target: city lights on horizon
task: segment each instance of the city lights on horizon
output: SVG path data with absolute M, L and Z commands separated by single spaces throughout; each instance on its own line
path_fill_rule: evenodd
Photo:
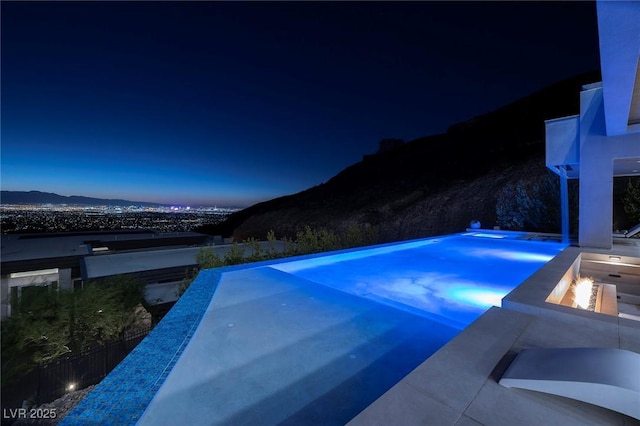
M 162 213 L 229 213 L 240 210 L 240 208 L 234 207 L 223 207 L 211 206 L 195 207 L 180 205 L 173 205 L 143 206 L 134 203 L 129 205 L 95 205 L 73 204 L 35 203 L 33 204 L 0 204 L 0 210 L 35 211 L 58 211 L 75 212 L 98 213 L 108 213 L 112 214 L 117 213 L 145 213 L 149 212 Z
M 0 209 L 0 218 L 2 222 L 2 234 L 33 232 L 101 231 L 114 230 L 147 230 L 152 229 L 158 232 L 183 232 L 190 231 L 203 226 L 210 226 L 220 223 L 230 214 L 238 210 L 234 208 L 220 207 L 202 207 L 196 208 L 188 206 L 131 206 L 95 205 L 38 204 L 1 204 Z

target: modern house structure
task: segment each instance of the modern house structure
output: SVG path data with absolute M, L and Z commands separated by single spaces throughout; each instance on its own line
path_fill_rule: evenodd
M 100 282 L 114 276 L 129 276 L 145 284 L 145 308 L 151 313 L 154 323 L 163 317 L 166 312 L 170 309 L 180 296 L 179 284 L 188 276 L 193 276 L 199 269 L 197 258 L 198 252 L 202 249 L 205 235 L 201 235 L 200 244 L 188 247 L 183 246 L 166 248 L 162 249 L 158 247 L 132 251 L 123 251 L 100 255 L 83 257 L 80 262 L 81 279 L 85 282 Z M 221 258 L 231 249 L 231 243 L 206 247 L 212 250 Z M 251 245 L 240 244 L 245 256 L 249 256 L 253 253 Z M 266 250 L 268 242 L 262 242 L 261 247 Z M 279 242 L 277 246 L 279 250 L 281 246 Z
M 219 257 L 223 257 L 231 246 L 220 237 L 214 237 L 194 232 L 179 232 L 163 233 L 150 230 L 129 231 L 80 232 L 44 234 L 12 234 L 2 235 L 1 246 L 1 296 L 2 318 L 9 316 L 17 304 L 50 287 L 65 289 L 82 287 L 86 282 L 100 282 L 114 276 L 130 276 L 145 285 L 145 306 L 156 320 L 162 317 L 171 307 L 179 297 L 178 286 L 184 278 L 198 269 L 197 254 L 202 247 L 210 245 Z M 251 254 L 250 246 L 243 246 L 246 256 Z M 266 242 L 261 244 L 266 247 Z
M 597 5 L 602 82 L 584 86 L 580 96 L 580 115 L 546 121 L 546 165 L 561 177 L 562 187 L 563 234 L 568 235 L 568 202 L 567 179 L 579 179 L 579 246 L 608 249 L 612 247 L 613 217 L 613 177 L 640 175 L 640 2 L 600 1 Z
M 189 248 L 204 245 L 209 236 L 192 232 L 162 233 L 147 230 L 133 231 L 80 232 L 56 234 L 20 234 L 2 235 L 1 246 L 1 317 L 11 316 L 11 307 L 25 298 L 51 286 L 58 288 L 80 288 L 84 282 L 100 279 L 115 275 L 133 273 L 146 284 L 150 291 L 152 300 L 162 299 L 167 282 L 178 281 L 184 277 L 185 269 L 196 265 L 195 254 L 197 249 Z M 159 266 L 157 259 L 166 258 L 166 249 L 182 250 L 187 255 L 179 256 L 169 265 Z M 86 264 L 93 265 L 108 264 L 113 255 L 121 261 L 106 273 L 97 267 L 88 269 Z M 137 262 L 137 266 L 131 267 L 131 259 L 144 258 L 147 262 Z M 150 275 L 141 273 L 157 267 L 158 271 Z M 128 263 L 121 260 L 123 255 L 129 259 Z

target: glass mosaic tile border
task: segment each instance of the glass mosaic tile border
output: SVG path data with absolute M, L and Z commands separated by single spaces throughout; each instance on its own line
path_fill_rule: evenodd
M 112 425 L 132 425 L 136 423 L 176 363 L 200 322 L 209 304 L 225 268 L 202 270 L 185 293 L 146 338 L 61 421 L 59 425 L 76 426 L 91 424 Z

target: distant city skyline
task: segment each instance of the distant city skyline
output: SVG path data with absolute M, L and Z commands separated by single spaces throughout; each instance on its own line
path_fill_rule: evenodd
M 12 191 L 2 190 L 2 194 L 0 195 L 1 207 L 5 207 L 9 206 L 16 207 L 21 206 L 26 209 L 35 208 L 33 209 L 45 208 L 49 205 L 56 207 L 57 206 L 71 206 L 75 209 L 94 207 L 120 207 L 124 208 L 159 209 L 163 210 L 168 209 L 180 211 L 193 208 L 207 210 L 217 209 L 234 211 L 238 209 L 238 206 L 224 205 L 193 204 L 175 203 L 171 204 L 150 202 L 135 200 L 117 199 L 113 198 L 105 199 L 82 196 L 63 196 L 59 194 L 39 191 L 35 190 L 29 191 Z
M 383 138 L 413 139 L 446 131 L 449 126 L 500 107 L 564 78 L 599 69 L 595 2 L 90 2 L 1 2 L 2 107 L 1 190 L 53 192 L 64 196 L 115 198 L 172 205 L 244 206 L 317 186 L 376 149 Z

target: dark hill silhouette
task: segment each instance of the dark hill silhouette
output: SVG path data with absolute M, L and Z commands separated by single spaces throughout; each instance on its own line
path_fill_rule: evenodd
M 295 194 L 260 203 L 230 215 L 225 222 L 216 226 L 201 228 L 200 232 L 229 235 L 241 240 L 251 235 L 262 239 L 268 230 L 273 229 L 277 236 L 292 235 L 304 226 L 325 227 L 339 231 L 352 223 L 377 226 L 385 240 L 410 238 L 459 231 L 467 227 L 470 219 L 479 219 L 486 227 L 495 224 L 495 202 L 498 191 L 508 182 L 527 177 L 535 178 L 546 172 L 544 161 L 544 121 L 578 113 L 580 86 L 601 80 L 599 72 L 590 72 L 559 82 L 497 110 L 451 126 L 446 133 L 420 138 L 379 153 L 365 156 L 362 161 L 348 167 L 325 183 Z
M 0 202 L 3 204 L 56 204 L 82 205 L 100 205 L 123 206 L 133 205 L 142 206 L 160 206 L 160 204 L 147 202 L 138 202 L 119 199 L 104 199 L 80 196 L 63 196 L 58 194 L 38 191 L 8 191 L 2 190 L 0 196 Z

